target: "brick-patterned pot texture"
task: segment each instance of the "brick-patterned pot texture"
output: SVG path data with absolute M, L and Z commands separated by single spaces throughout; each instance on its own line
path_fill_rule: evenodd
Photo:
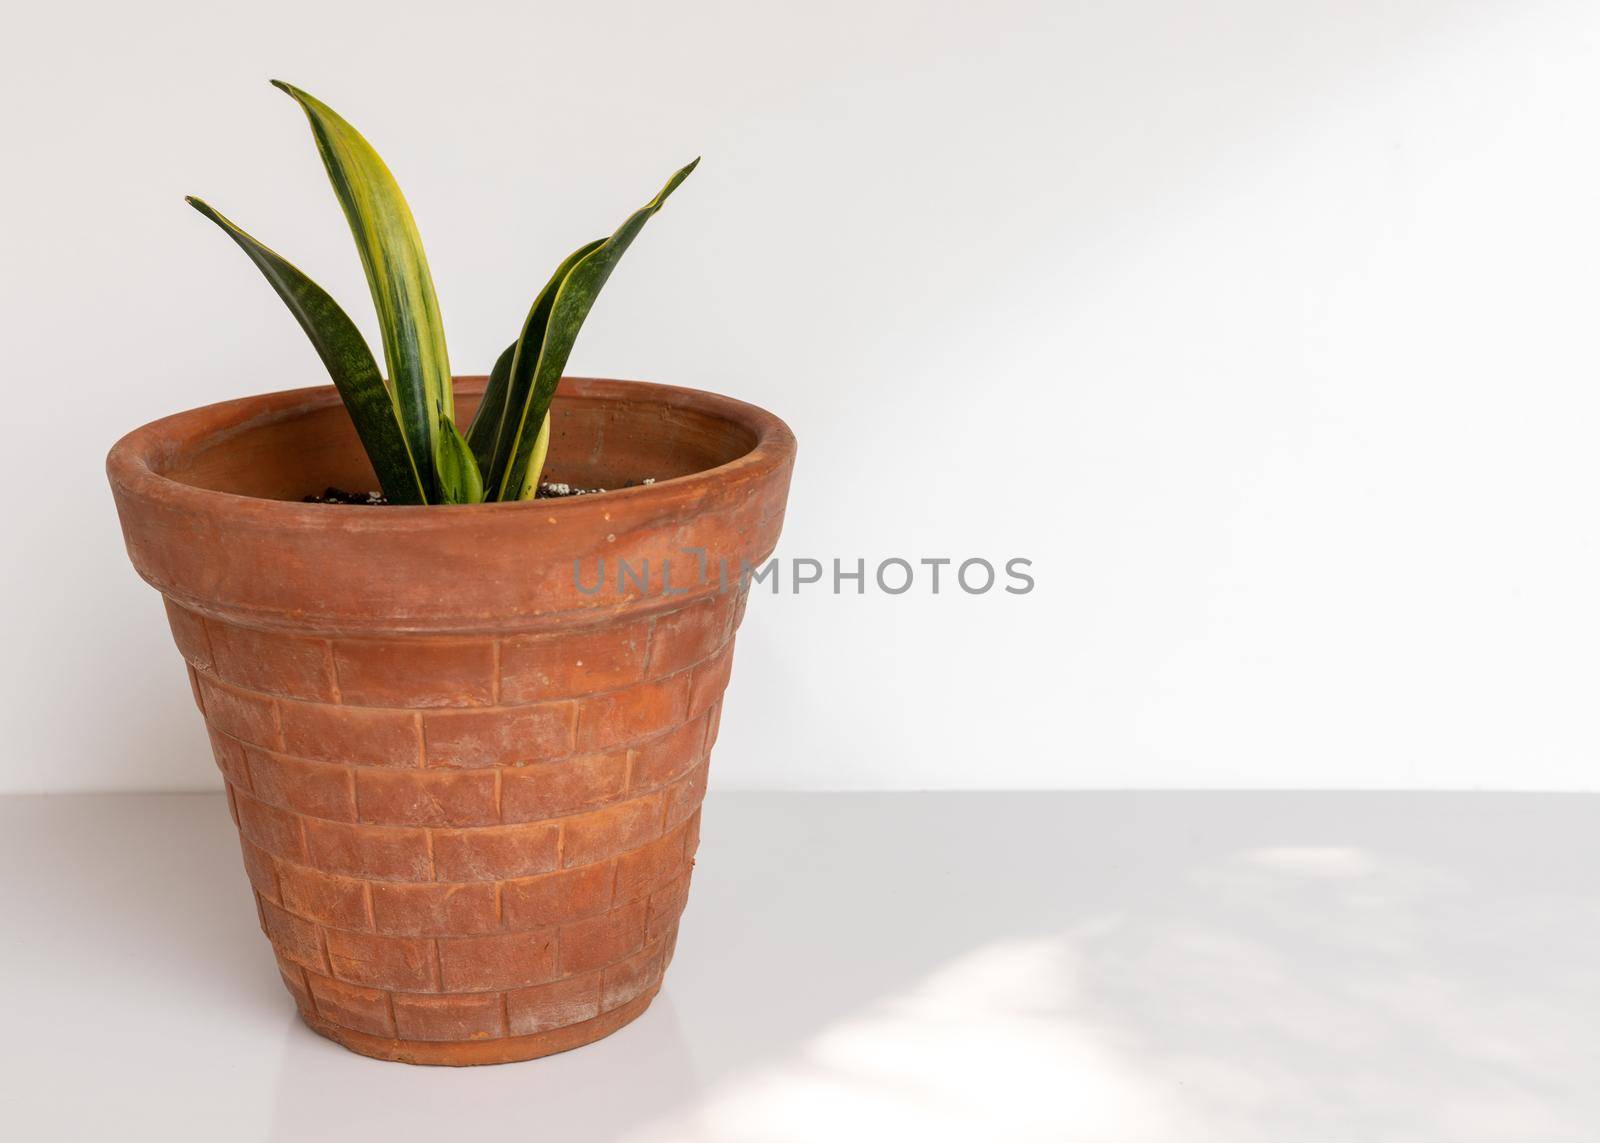
M 460 1065 L 524 1060 L 592 1042 L 636 1018 L 660 989 L 687 897 L 710 758 L 744 601 L 739 569 L 764 562 L 777 542 L 796 446 L 786 425 L 761 409 L 710 394 L 644 383 L 566 378 L 554 402 L 548 478 L 621 490 L 570 499 L 470 506 L 362 507 L 299 502 L 327 485 L 363 490 L 377 485 L 332 388 L 293 391 L 211 405 L 143 426 L 114 446 L 107 464 L 128 551 L 137 572 L 160 592 L 226 787 L 259 917 L 300 1015 L 316 1031 L 359 1053 L 405 1062 Z M 463 422 L 481 393 L 481 377 L 457 380 Z

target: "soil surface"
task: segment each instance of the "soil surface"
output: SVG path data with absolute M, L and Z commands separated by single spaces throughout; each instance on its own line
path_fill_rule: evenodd
M 378 491 L 353 492 L 330 486 L 318 494 L 310 494 L 303 497 L 303 502 L 314 503 L 371 506 L 386 506 L 390 502 Z M 535 499 L 556 499 L 603 493 L 609 489 L 577 487 L 561 482 L 540 482 Z M 654 484 L 656 478 L 646 478 L 641 481 L 628 480 L 622 487 L 626 488 Z
M 321 494 L 310 494 L 303 497 L 303 502 L 315 503 L 361 505 L 388 505 L 387 499 L 380 492 L 351 492 L 329 486 Z

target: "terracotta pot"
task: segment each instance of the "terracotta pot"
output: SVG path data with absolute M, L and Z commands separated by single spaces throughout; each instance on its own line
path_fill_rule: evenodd
M 523 1060 L 592 1042 L 640 1015 L 661 985 L 688 890 L 709 758 L 744 601 L 738 570 L 766 559 L 779 535 L 796 445 L 784 423 L 756 407 L 706 393 L 634 382 L 565 379 L 555 401 L 548 477 L 604 488 L 651 476 L 655 484 L 565 500 L 455 507 L 358 507 L 299 503 L 328 484 L 360 490 L 377 486 L 334 390 L 320 387 L 226 402 L 155 421 L 119 441 L 107 461 L 127 547 L 138 573 L 161 592 L 223 775 L 262 923 L 301 1015 L 313 1029 L 362 1054 L 417 1063 L 472 1064 Z M 478 378 L 457 381 L 463 422 L 483 388 Z

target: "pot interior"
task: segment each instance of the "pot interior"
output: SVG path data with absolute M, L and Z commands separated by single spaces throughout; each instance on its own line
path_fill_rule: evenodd
M 583 383 L 564 382 L 552 405 L 552 439 L 543 479 L 612 490 L 653 477 L 657 481 L 689 475 L 723 465 L 749 453 L 756 446 L 756 433 L 735 421 L 645 395 L 651 390 L 641 385 L 639 398 L 585 393 Z M 304 406 L 223 430 L 151 467 L 164 476 L 192 486 L 261 498 L 296 501 L 331 486 L 354 492 L 377 489 L 376 480 L 342 404 L 314 398 Z M 457 384 L 457 421 L 465 427 L 481 398 L 482 382 Z

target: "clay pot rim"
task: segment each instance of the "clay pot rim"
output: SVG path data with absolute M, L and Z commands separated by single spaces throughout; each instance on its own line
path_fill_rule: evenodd
M 283 420 L 341 403 L 332 384 L 282 390 L 199 406 L 149 422 L 120 438 L 109 452 L 105 468 L 113 485 L 131 495 L 201 512 L 250 517 L 280 525 L 312 528 L 341 527 L 359 521 L 362 530 L 403 530 L 535 510 L 549 514 L 585 514 L 610 504 L 692 499 L 729 480 L 756 478 L 791 461 L 797 447 L 792 431 L 779 417 L 757 406 L 712 392 L 652 382 L 611 378 L 562 377 L 559 398 L 641 402 L 688 410 L 730 422 L 750 431 L 756 440 L 747 452 L 726 463 L 686 475 L 589 496 L 460 505 L 388 505 L 380 511 L 359 511 L 345 505 L 279 500 L 199 487 L 161 474 L 152 467 L 151 457 L 191 448 L 208 436 L 223 440 L 241 430 Z M 465 375 L 452 378 L 457 392 L 476 393 L 488 382 L 485 375 Z

